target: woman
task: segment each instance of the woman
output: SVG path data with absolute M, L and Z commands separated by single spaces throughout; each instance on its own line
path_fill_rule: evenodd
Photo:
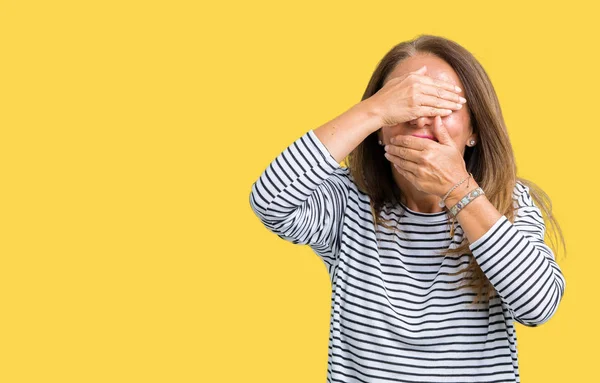
M 280 237 L 297 244 L 308 244 L 327 265 L 332 283 L 328 376 L 329 382 L 520 382 L 514 321 L 533 327 L 546 322 L 555 314 L 565 291 L 565 280 L 550 247 L 544 243 L 545 225 L 539 204 L 560 234 L 560 229 L 552 216 L 546 194 L 532 183 L 516 176 L 515 160 L 496 94 L 486 72 L 472 55 L 457 43 L 437 36 L 425 35 L 397 45 L 386 54 L 373 74 L 361 101 L 334 119 L 298 138 L 275 159 L 252 186 L 250 205 L 265 226 Z M 345 158 L 348 167 L 339 166 Z

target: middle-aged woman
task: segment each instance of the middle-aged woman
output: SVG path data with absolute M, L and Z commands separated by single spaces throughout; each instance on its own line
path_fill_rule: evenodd
M 540 206 L 562 239 L 560 228 L 552 216 L 548 196 L 533 183 L 517 176 L 514 156 L 498 100 L 488 75 L 474 56 L 456 42 L 438 36 L 423 35 L 395 46 L 383 57 L 372 76 L 361 101 L 331 121 L 302 135 L 276 157 L 252 186 L 249 204 L 264 225 L 278 236 L 295 244 L 308 244 L 327 266 L 332 284 L 327 380 L 333 382 L 520 382 L 514 321 L 533 327 L 548 321 L 556 312 L 565 290 L 565 280 L 554 256 L 555 251 L 544 242 L 545 223 Z M 347 168 L 339 165 L 346 158 Z

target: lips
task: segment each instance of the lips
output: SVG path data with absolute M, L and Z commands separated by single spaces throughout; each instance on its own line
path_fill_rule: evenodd
M 437 142 L 438 140 L 433 136 L 429 135 L 413 134 L 412 136 L 424 138 L 426 138 Z

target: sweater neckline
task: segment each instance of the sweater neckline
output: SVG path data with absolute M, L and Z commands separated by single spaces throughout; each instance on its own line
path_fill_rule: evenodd
M 403 203 L 399 202 L 403 213 L 406 217 L 416 221 L 427 223 L 434 223 L 443 222 L 447 221 L 449 217 L 448 212 L 444 210 L 440 212 L 432 213 L 426 213 L 414 211 L 410 209 Z

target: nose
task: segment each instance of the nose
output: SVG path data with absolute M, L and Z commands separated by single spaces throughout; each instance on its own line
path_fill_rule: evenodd
M 417 127 L 418 128 L 422 128 L 426 126 L 431 126 L 433 125 L 434 117 L 428 116 L 422 116 L 410 121 L 409 124 Z

